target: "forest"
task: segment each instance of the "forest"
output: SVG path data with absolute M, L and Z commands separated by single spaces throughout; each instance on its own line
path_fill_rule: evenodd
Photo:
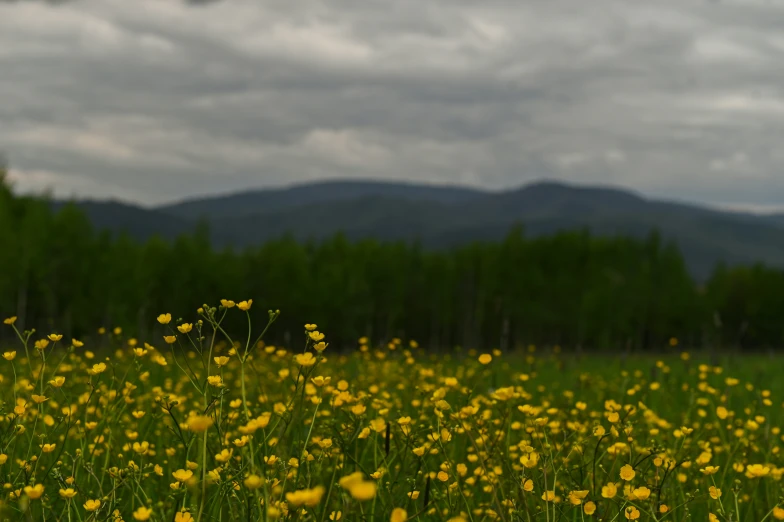
M 598 237 L 581 230 L 528 239 L 523 225 L 511 230 L 504 241 L 472 244 L 446 250 L 428 250 L 416 244 L 367 240 L 352 242 L 339 235 L 322 242 L 301 242 L 286 236 L 243 250 L 217 249 L 210 246 L 208 226 L 172 241 L 155 238 L 141 243 L 123 235 L 95 230 L 75 204 L 54 212 L 46 198 L 15 196 L 6 182 L 0 188 L 0 316 L 17 316 L 19 328 L 56 328 L 67 336 L 99 337 L 95 324 L 146 339 L 156 339 L 148 318 L 164 311 L 185 317 L 206 300 L 254 298 L 261 328 L 269 308 L 282 310 L 277 326 L 267 337 L 271 343 L 290 343 L 306 319 L 331 332 L 332 347 L 353 346 L 361 335 L 381 343 L 396 338 L 414 339 L 432 351 L 463 347 L 512 349 L 532 345 L 560 346 L 565 350 L 621 351 L 666 350 L 676 343 L 692 348 L 766 350 L 784 346 L 784 272 L 763 266 L 718 266 L 706 282 L 692 279 L 677 248 L 653 232 L 644 240 L 621 237 Z

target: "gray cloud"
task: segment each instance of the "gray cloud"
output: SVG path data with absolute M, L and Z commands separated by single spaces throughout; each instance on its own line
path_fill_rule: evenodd
M 662 0 L 652 4 L 618 0 L 526 2 L 450 0 L 263 2 L 249 0 L 210 2 L 197 6 L 157 0 L 75 0 L 57 6 L 28 0 L 0 5 L 0 148 L 7 152 L 20 191 L 52 187 L 57 194 L 122 198 L 150 204 L 191 195 L 335 177 L 365 177 L 463 183 L 502 188 L 545 177 L 583 183 L 618 184 L 656 196 L 758 208 L 778 203 L 784 196 L 784 156 L 778 145 L 784 132 L 784 75 L 778 66 L 784 49 L 784 4 L 752 0 Z

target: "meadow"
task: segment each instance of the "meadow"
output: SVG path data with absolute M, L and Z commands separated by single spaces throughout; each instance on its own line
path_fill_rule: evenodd
M 0 448 L 0 478 L 3 484 L 0 519 L 12 521 L 268 521 L 272 520 L 489 521 L 744 521 L 784 520 L 781 456 L 784 386 L 778 376 L 780 357 L 688 354 L 671 341 L 670 355 L 609 356 L 561 352 L 557 347 L 530 346 L 513 351 L 463 349 L 435 355 L 412 340 L 394 339 L 380 346 L 360 338 L 353 353 L 337 352 L 317 325 L 303 323 L 301 341 L 285 347 L 265 344 L 264 335 L 281 314 L 246 301 L 223 300 L 180 319 L 164 312 L 148 319 L 166 334 L 146 340 L 127 337 L 120 328 L 98 330 L 109 351 L 52 332 L 19 331 L 13 316 L 0 325 L 17 337 L 15 344 L 2 346 Z M 248 329 L 228 332 L 223 325 L 235 314 L 247 316 Z M 264 331 L 251 331 L 252 317 L 268 319 Z

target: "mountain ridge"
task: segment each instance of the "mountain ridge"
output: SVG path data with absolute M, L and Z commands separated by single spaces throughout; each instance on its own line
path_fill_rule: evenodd
M 585 229 L 599 235 L 627 235 L 640 237 L 655 229 L 667 240 L 674 241 L 681 249 L 691 272 L 703 278 L 719 263 L 748 264 L 759 262 L 784 268 L 784 214 L 764 215 L 719 210 L 680 202 L 655 199 L 616 187 L 572 185 L 553 181 L 539 181 L 509 190 L 494 191 L 462 187 L 374 181 L 333 180 L 321 182 L 192 199 L 150 208 L 115 202 L 77 201 L 97 228 L 126 232 L 139 239 L 159 235 L 169 239 L 193 230 L 199 220 L 209 221 L 213 242 L 219 246 L 248 247 L 289 233 L 299 240 L 320 240 L 341 231 L 350 239 L 374 238 L 386 241 L 419 241 L 427 248 L 441 248 L 477 241 L 500 240 L 516 225 L 523 225 L 528 235 L 534 236 L 551 234 L 562 230 Z
M 295 203 L 295 198 L 301 203 L 317 202 L 321 199 L 340 200 L 380 194 L 418 200 L 423 199 L 442 202 L 457 202 L 491 193 L 491 191 L 465 186 L 451 185 L 419 184 L 408 182 L 389 182 L 377 180 L 364 180 L 335 179 L 306 183 L 300 183 L 279 187 L 233 192 L 211 196 L 199 196 L 157 206 L 152 208 L 183 218 L 194 219 L 205 215 L 213 217 L 227 217 L 229 211 L 235 214 L 249 214 L 247 207 L 251 205 L 257 207 L 276 199 L 270 208 L 275 209 Z

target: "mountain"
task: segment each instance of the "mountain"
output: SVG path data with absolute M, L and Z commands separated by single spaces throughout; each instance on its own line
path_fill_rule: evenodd
M 767 216 L 768 219 L 771 223 L 784 227 L 784 213 L 778 213 L 780 214 L 775 214 Z
M 451 204 L 464 202 L 487 193 L 476 189 L 451 186 L 426 185 L 406 183 L 390 183 L 371 181 L 339 181 L 317 182 L 289 187 L 254 191 L 188 200 L 160 207 L 159 210 L 179 218 L 190 219 L 205 217 L 213 219 L 237 217 L 321 203 L 325 201 L 335 202 L 379 196 L 407 201 L 431 202 Z
M 534 183 L 515 190 L 494 192 L 458 187 L 375 182 L 333 181 L 190 200 L 150 209 L 112 202 L 80 202 L 97 227 L 113 230 L 126 230 L 135 237 L 144 238 L 156 234 L 169 237 L 192 230 L 199 218 L 209 220 L 215 245 L 249 246 L 289 233 L 300 239 L 322 239 L 340 231 L 351 239 L 373 237 L 382 240 L 418 240 L 426 247 L 441 248 L 477 240 L 495 240 L 503 238 L 514 224 L 523 224 L 528 235 L 536 236 L 571 229 L 588 229 L 597 234 L 644 236 L 654 229 L 679 245 L 692 272 L 703 278 L 721 261 L 730 264 L 749 264 L 760 262 L 784 268 L 784 215 L 761 216 L 747 213 L 725 212 L 685 204 L 649 199 L 628 191 L 605 187 L 582 187 L 551 182 Z
M 114 231 L 122 231 L 139 240 L 145 240 L 155 234 L 167 239 L 173 239 L 194 229 L 194 223 L 189 220 L 185 220 L 156 209 L 148 209 L 117 201 L 77 201 L 76 203 L 82 210 L 96 228 Z M 55 201 L 52 206 L 55 212 L 70 202 Z

